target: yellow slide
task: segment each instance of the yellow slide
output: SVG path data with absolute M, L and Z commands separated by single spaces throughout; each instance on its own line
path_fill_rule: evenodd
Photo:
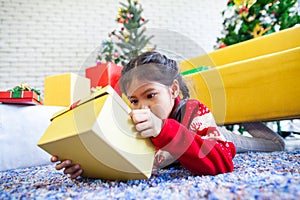
M 300 26 L 298 26 L 267 35 L 253 39 L 213 51 L 207 54 L 198 56 L 182 62 L 180 64 L 181 70 L 184 71 L 192 69 L 199 66 L 208 66 L 213 67 L 231 63 L 239 61 L 257 57 L 263 55 L 269 54 L 286 50 L 300 46 Z
M 300 117 L 300 102 L 299 104 L 300 93 L 300 27 L 293 28 L 227 47 L 223 49 L 217 50 L 207 55 L 198 58 L 185 61 L 181 63 L 181 70 L 186 71 L 201 65 L 206 65 L 208 60 L 210 62 L 216 63 L 216 67 L 208 70 L 189 74 L 184 76 L 190 89 L 192 98 L 195 98 L 206 104 L 212 111 L 216 118 L 218 124 L 230 124 L 248 121 L 270 121 L 278 119 L 283 119 Z

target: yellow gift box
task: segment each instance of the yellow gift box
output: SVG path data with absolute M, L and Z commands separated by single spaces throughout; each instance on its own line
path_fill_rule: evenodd
M 90 81 L 88 78 L 82 77 L 74 73 L 66 73 L 62 74 L 56 75 L 46 77 L 44 81 L 44 105 L 63 106 L 68 106 L 80 99 L 85 98 L 90 95 Z
M 83 171 L 83 176 L 88 177 L 112 180 L 146 179 L 151 176 L 153 165 L 155 149 L 149 138 L 141 138 L 138 132 L 136 132 L 129 115 L 130 109 L 118 94 L 109 85 L 88 97 L 77 102 L 71 106 L 55 114 L 51 120 L 51 123 L 37 145 L 52 155 L 57 155 L 60 160 L 70 159 L 75 163 L 79 163 Z
M 259 37 L 216 50 L 204 55 L 202 55 L 186 60 L 180 63 L 181 71 L 184 71 L 196 68 L 196 67 L 203 66 L 216 67 L 231 63 L 240 61 L 261 56 L 274 53 L 279 52 L 298 47 L 300 46 L 300 26 L 287 29 L 277 32 Z

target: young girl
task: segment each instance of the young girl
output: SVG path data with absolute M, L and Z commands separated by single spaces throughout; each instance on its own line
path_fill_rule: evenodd
M 197 175 L 214 175 L 233 171 L 233 164 L 232 160 L 236 152 L 257 151 L 273 151 L 284 150 L 284 141 L 280 136 L 269 129 L 261 123 L 247 123 L 243 124 L 244 128 L 254 137 L 248 137 L 237 135 L 217 126 L 212 114 L 207 107 L 198 101 L 189 99 L 189 90 L 181 76 L 176 62 L 157 52 L 146 52 L 133 59 L 123 68 L 120 82 L 121 90 L 128 98 L 132 106 L 131 117 L 136 129 L 140 133 L 142 137 L 150 138 L 156 149 L 155 161 L 154 166 L 159 168 L 167 166 L 173 163 L 179 163 L 185 168 Z M 64 169 L 64 173 L 71 175 L 71 179 L 81 175 L 82 170 L 78 164 L 73 164 L 70 160 L 66 160 L 56 165 L 57 170 Z M 55 162 L 59 159 L 54 155 L 50 161 Z

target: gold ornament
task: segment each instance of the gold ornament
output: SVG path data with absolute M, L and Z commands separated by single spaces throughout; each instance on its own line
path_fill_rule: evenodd
M 257 0 L 234 0 L 234 3 L 237 7 L 242 6 L 249 8 L 254 4 L 255 4 Z
M 249 8 L 254 4 L 255 4 L 257 0 L 248 0 L 247 5 L 248 9 Z
M 239 6 L 243 4 L 244 0 L 234 0 L 234 4 L 237 6 Z
M 255 25 L 257 26 L 255 26 L 253 31 L 252 34 L 254 38 L 262 36 L 262 35 L 271 29 L 270 27 L 266 28 L 265 28 L 258 24 Z

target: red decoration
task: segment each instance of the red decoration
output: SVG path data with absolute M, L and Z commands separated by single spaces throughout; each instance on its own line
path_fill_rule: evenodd
M 222 43 L 219 47 L 219 48 L 223 48 L 227 46 L 225 43 Z
M 97 88 L 95 87 L 99 86 L 104 87 L 108 85 L 110 85 L 116 90 L 118 94 L 121 94 L 118 84 L 118 82 L 121 76 L 122 67 L 117 65 L 116 64 L 111 62 L 106 62 L 108 63 L 98 64 L 93 67 L 87 68 L 85 72 L 87 79 L 88 77 L 91 81 L 91 87 Z
M 119 23 L 123 24 L 124 22 L 125 21 L 121 18 L 118 18 L 118 23 Z
M 247 15 L 249 12 L 248 8 L 244 6 L 245 7 L 240 8 L 238 11 L 240 15 L 244 15 L 242 14 Z

